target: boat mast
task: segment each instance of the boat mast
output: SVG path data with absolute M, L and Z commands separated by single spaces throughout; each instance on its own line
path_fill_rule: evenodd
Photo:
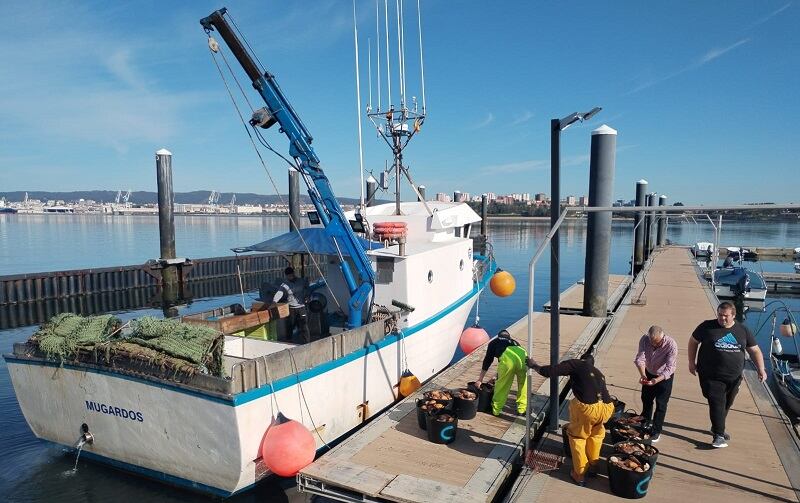
M 398 0 L 396 12 L 397 18 L 397 27 L 399 95 L 400 104 L 398 109 L 392 104 L 390 67 L 388 55 L 389 51 L 388 12 L 387 1 L 384 2 L 384 25 L 386 29 L 386 40 L 387 60 L 386 58 L 388 97 L 388 109 L 385 113 L 379 110 L 366 113 L 379 134 L 386 142 L 392 152 L 395 175 L 395 215 L 401 215 L 401 179 L 404 175 L 411 185 L 415 193 L 419 196 L 419 191 L 412 181 L 407 167 L 403 165 L 403 151 L 415 134 L 419 132 L 425 120 L 426 115 L 425 106 L 419 111 L 415 97 L 413 100 L 413 108 L 409 108 L 406 100 L 405 87 L 405 72 L 403 26 L 403 8 Z M 421 39 L 421 16 L 418 2 L 418 24 Z M 421 68 L 422 87 L 424 90 L 424 74 Z M 424 200 L 422 201 L 429 213 L 432 214 Z

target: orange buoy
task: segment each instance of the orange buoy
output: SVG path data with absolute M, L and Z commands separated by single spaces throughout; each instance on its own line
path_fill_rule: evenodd
M 461 335 L 459 342 L 460 349 L 467 355 L 483 344 L 487 342 L 490 338 L 487 332 L 479 326 L 475 325 L 464 330 Z
M 406 369 L 401 376 L 398 388 L 399 393 L 401 397 L 406 397 L 412 394 L 422 386 L 419 380 L 410 370 Z
M 494 294 L 500 297 L 506 297 L 512 295 L 515 289 L 515 281 L 513 276 L 509 273 L 501 269 L 497 269 L 497 270 L 490 280 L 490 288 Z
M 286 418 L 280 411 L 265 433 L 261 446 L 261 452 L 263 460 L 267 468 L 276 475 L 284 477 L 294 477 L 298 471 L 310 464 L 314 459 L 316 452 L 316 443 L 310 431 L 300 422 Z

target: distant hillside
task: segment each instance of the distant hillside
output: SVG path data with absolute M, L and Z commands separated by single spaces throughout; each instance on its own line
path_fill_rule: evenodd
M 42 201 L 55 200 L 62 200 L 68 203 L 77 201 L 81 199 L 107 203 L 115 200 L 117 191 L 91 190 L 86 191 L 60 192 L 38 191 L 28 191 L 28 199 L 37 199 Z M 266 195 L 250 193 L 240 193 L 236 192 L 236 204 L 279 204 L 282 197 L 284 202 L 288 204 L 288 195 Z M 182 204 L 198 204 L 207 202 L 211 191 L 192 191 L 194 192 L 175 193 L 175 202 Z M 131 193 L 129 202 L 135 204 L 157 203 L 157 192 L 138 191 Z M 15 191 L 13 192 L 0 192 L 0 197 L 9 202 L 19 202 L 24 200 L 25 191 Z M 233 193 L 221 193 L 218 204 L 228 204 L 231 200 Z M 340 204 L 356 204 L 359 199 L 351 198 L 339 198 Z M 310 204 L 310 198 L 303 192 L 300 196 L 300 204 Z

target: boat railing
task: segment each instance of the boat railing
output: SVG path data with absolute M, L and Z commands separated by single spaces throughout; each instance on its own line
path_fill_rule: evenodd
M 392 325 L 385 320 L 378 320 L 360 327 L 281 351 L 235 363 L 231 369 L 232 394 L 237 394 L 265 386 L 271 386 L 278 380 L 301 373 L 328 362 L 341 358 L 354 352 L 374 345 L 389 335 L 387 328 Z

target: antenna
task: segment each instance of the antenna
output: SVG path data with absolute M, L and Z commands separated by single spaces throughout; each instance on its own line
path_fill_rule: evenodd
M 377 111 L 381 111 L 381 75 L 380 52 L 381 48 L 380 44 L 379 11 L 379 0 L 376 0 L 376 44 L 377 66 L 377 80 L 378 100 L 378 104 Z
M 357 28 L 356 5 L 356 1 L 353 0 L 354 41 L 355 49 L 356 84 L 357 98 L 358 137 L 359 153 L 360 194 L 360 208 L 364 208 L 364 182 L 362 135 L 361 115 L 360 96 L 359 60 L 358 55 L 358 41 Z
M 404 107 L 405 97 L 404 93 L 402 75 L 403 71 L 402 64 L 402 48 L 401 33 L 400 14 L 401 16 L 400 7 L 400 0 L 396 0 L 396 16 L 398 52 L 398 70 L 400 101 L 400 105 L 401 111 Z
M 392 99 L 391 86 L 390 64 L 390 60 L 389 53 L 390 55 L 389 40 L 388 15 L 388 0 L 384 0 L 385 29 L 386 45 L 386 60 L 387 82 L 387 108 L 391 108 Z
M 422 114 L 424 115 L 426 112 L 425 87 L 424 72 L 423 47 L 422 40 L 421 15 L 420 0 L 417 0 L 418 14 L 418 27 L 419 39 L 420 61 L 421 88 L 422 100 Z
M 369 98 L 367 108 L 367 113 L 370 113 L 372 109 L 372 88 L 371 65 L 371 41 L 368 37 L 368 78 L 369 94 Z M 360 119 L 360 112 L 359 117 Z

